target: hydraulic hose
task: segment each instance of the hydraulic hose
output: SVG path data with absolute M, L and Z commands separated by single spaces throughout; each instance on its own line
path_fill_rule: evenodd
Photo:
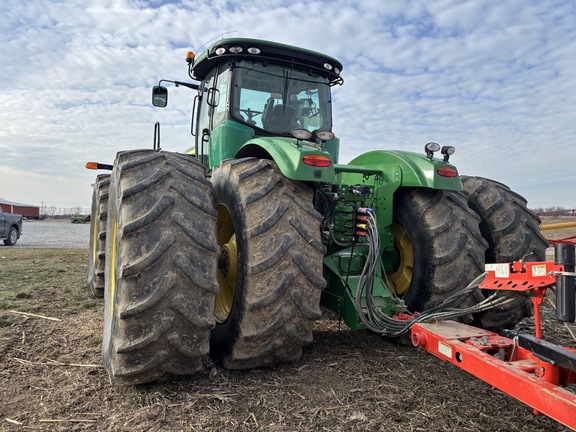
M 486 273 L 479 275 L 461 291 L 447 298 L 439 304 L 417 315 L 412 315 L 412 319 L 403 319 L 395 318 L 383 312 L 374 300 L 373 289 L 378 265 L 381 261 L 380 250 L 380 242 L 376 217 L 372 209 L 368 209 L 368 217 L 366 223 L 366 237 L 368 241 L 368 252 L 366 261 L 361 273 L 355 300 L 357 310 L 361 321 L 367 328 L 376 333 L 386 336 L 395 337 L 403 335 L 409 332 L 413 324 L 418 323 L 449 319 L 455 319 L 459 317 L 485 311 L 505 304 L 515 300 L 509 292 L 502 295 L 493 294 L 476 305 L 464 308 L 457 308 L 463 301 L 477 289 L 479 284 L 485 278 Z M 400 310 L 404 309 L 402 301 L 392 292 L 394 298 Z M 390 286 L 385 271 L 386 286 Z

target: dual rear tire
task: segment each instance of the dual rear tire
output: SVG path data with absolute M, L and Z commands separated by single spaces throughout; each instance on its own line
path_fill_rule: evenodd
M 545 253 L 548 243 L 539 232 L 540 219 L 526 207 L 526 200 L 502 184 L 485 178 L 462 176 L 463 192 L 442 191 L 420 188 L 407 188 L 397 192 L 394 205 L 394 222 L 395 246 L 399 256 L 399 264 L 389 278 L 396 293 L 403 297 L 409 309 L 413 311 L 423 311 L 465 288 L 475 277 L 484 272 L 484 263 L 511 262 L 517 260 L 539 261 L 545 259 Z M 514 300 L 496 308 L 462 319 L 484 328 L 497 331 L 513 327 L 532 312 L 531 302 L 526 293 L 514 293 Z M 492 291 L 477 290 L 460 305 L 471 306 L 487 297 Z
M 203 166 L 190 156 L 154 151 L 131 151 L 118 154 L 110 181 L 106 231 L 104 327 L 102 349 L 104 365 L 112 381 L 124 384 L 139 384 L 202 371 L 209 355 L 225 367 L 235 369 L 259 367 L 294 360 L 301 356 L 303 346 L 311 342 L 313 321 L 321 317 L 319 302 L 325 282 L 322 276 L 322 258 L 325 252 L 319 233 L 320 217 L 313 208 L 312 191 L 299 182 L 294 182 L 282 176 L 275 164 L 269 160 L 243 159 L 225 162 L 213 172 L 212 185 L 206 180 Z

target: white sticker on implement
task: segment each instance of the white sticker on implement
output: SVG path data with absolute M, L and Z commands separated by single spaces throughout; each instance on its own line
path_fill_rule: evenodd
M 509 278 L 510 276 L 510 265 L 507 263 L 502 263 L 500 264 L 485 264 L 485 271 L 494 271 L 495 275 L 495 277 L 500 278 Z
M 441 341 L 439 341 L 438 344 L 438 352 L 451 359 L 452 359 L 452 347 L 448 344 Z

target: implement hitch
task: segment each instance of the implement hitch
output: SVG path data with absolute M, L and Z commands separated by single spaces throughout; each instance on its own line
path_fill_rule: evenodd
M 540 305 L 548 287 L 555 284 L 557 297 L 557 319 L 567 322 L 574 322 L 575 294 L 575 245 L 559 244 L 555 246 L 556 262 L 515 262 L 511 264 L 486 264 L 488 275 L 479 287 L 485 289 L 521 291 L 529 291 L 534 306 L 535 336 L 523 335 L 510 339 L 491 332 L 453 321 L 441 321 L 434 323 L 417 323 L 412 326 L 411 339 L 414 346 L 420 347 L 440 358 L 457 366 L 533 408 L 535 414 L 543 413 L 568 427 L 576 430 L 576 393 L 565 389 L 571 384 L 576 384 L 576 350 L 555 345 L 542 339 Z

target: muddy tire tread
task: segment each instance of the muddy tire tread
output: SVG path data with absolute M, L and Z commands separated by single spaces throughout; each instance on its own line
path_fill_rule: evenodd
M 211 185 L 204 177 L 204 168 L 194 158 L 173 153 L 148 150 L 138 150 L 118 153 L 111 179 L 108 227 L 108 232 L 113 232 L 113 224 L 116 219 L 116 263 L 111 260 L 112 238 L 107 243 L 107 256 L 105 322 L 102 354 L 105 366 L 112 381 L 122 384 L 140 384 L 195 373 L 203 369 L 203 359 L 209 355 L 210 330 L 215 326 L 214 313 L 218 250 L 215 234 L 216 213 L 214 209 L 203 204 L 211 199 Z M 110 298 L 111 267 L 114 266 L 116 279 L 114 299 Z M 194 191 L 184 193 L 188 187 Z
M 548 243 L 541 233 L 539 228 L 540 220 L 536 214 L 527 208 L 527 202 L 523 197 L 500 182 L 480 177 L 466 176 L 461 176 L 463 187 L 463 193 L 467 200 L 469 205 L 481 218 L 480 229 L 489 246 L 486 252 L 485 263 L 503 263 L 523 259 L 527 261 L 543 261 Z M 506 306 L 497 308 L 487 312 L 477 317 L 478 324 L 484 328 L 498 331 L 507 328 L 513 328 L 522 318 L 532 315 L 532 305 L 528 296 L 523 293 L 518 293 L 515 301 Z
M 105 256 L 106 234 L 107 216 L 110 178 L 110 174 L 101 174 L 96 177 L 93 190 L 90 234 L 89 253 L 89 265 L 87 285 L 93 297 L 100 298 L 104 297 L 105 277 Z M 94 249 L 94 230 L 96 230 L 96 246 Z
M 462 196 L 455 192 L 421 188 L 407 188 L 398 192 L 395 201 L 395 217 L 410 233 L 412 229 L 411 241 L 414 255 L 414 269 L 410 288 L 405 298 L 408 308 L 413 311 L 424 311 L 465 288 L 473 279 L 483 271 L 484 254 L 487 244 L 480 234 L 478 216 L 470 210 Z M 483 298 L 477 293 L 465 299 L 461 306 L 471 306 Z M 473 317 L 465 317 L 465 321 L 470 321 Z
M 312 191 L 304 185 L 284 177 L 273 161 L 249 158 L 222 162 L 221 166 L 215 169 L 212 179 L 216 205 L 230 188 L 235 191 L 238 219 L 244 227 L 242 231 L 235 225 L 239 251 L 246 251 L 246 266 L 241 277 L 243 288 L 242 296 L 237 293 L 231 316 L 222 324 L 217 325 L 213 332 L 212 345 L 217 361 L 230 370 L 260 367 L 292 361 L 301 357 L 303 347 L 312 341 L 312 329 L 314 321 L 320 317 L 320 296 L 325 284 L 322 274 L 322 264 L 325 248 L 320 242 L 319 217 L 313 206 Z M 300 232 L 299 227 L 308 227 Z

